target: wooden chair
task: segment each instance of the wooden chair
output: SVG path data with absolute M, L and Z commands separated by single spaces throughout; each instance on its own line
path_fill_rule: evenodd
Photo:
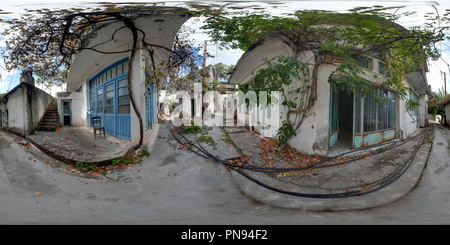
M 92 120 L 92 124 L 94 131 L 95 141 L 96 139 L 97 131 L 99 131 L 99 135 L 101 136 L 103 130 L 104 139 L 105 138 L 106 138 L 105 130 L 103 126 L 101 126 L 101 117 L 93 117 Z

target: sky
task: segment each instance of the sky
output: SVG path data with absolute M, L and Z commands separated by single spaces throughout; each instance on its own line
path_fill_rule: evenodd
M 194 2 L 210 4 L 215 2 L 220 5 L 228 3 L 231 6 L 254 6 L 262 7 L 270 11 L 274 14 L 280 14 L 301 9 L 322 9 L 336 11 L 343 11 L 360 6 L 372 6 L 376 5 L 387 6 L 403 6 L 396 11 L 399 13 L 403 11 L 416 12 L 416 14 L 406 19 L 399 20 L 398 23 L 406 27 L 416 25 L 421 25 L 425 19 L 423 16 L 427 13 L 437 14 L 441 16 L 446 13 L 446 9 L 450 10 L 450 0 L 424 1 L 410 1 L 406 0 L 398 1 L 388 0 L 370 1 L 366 0 L 354 1 L 342 1 L 336 0 L 320 1 L 304 0 L 282 1 L 273 0 L 251 1 L 204 1 L 200 0 Z M 25 12 L 25 9 L 36 9 L 47 8 L 52 9 L 76 7 L 84 7 L 88 5 L 95 5 L 98 1 L 91 0 L 75 1 L 53 0 L 16 0 L 12 1 L 2 1 L 0 8 L 0 18 L 13 18 Z M 433 91 L 438 91 L 438 88 L 444 87 L 444 72 L 446 73 L 447 91 L 450 91 L 450 66 L 450 55 L 449 42 L 444 42 L 438 46 L 442 52 L 442 59 L 437 61 L 430 61 L 427 76 L 428 84 L 431 85 Z M 216 56 L 207 60 L 207 65 L 221 62 L 227 64 L 235 64 L 244 52 L 237 50 L 219 50 L 215 43 L 207 41 L 207 51 Z M 12 89 L 19 84 L 20 71 L 6 71 L 3 61 L 0 58 L 0 93 L 6 92 Z M 192 36 L 197 44 L 204 44 L 208 37 L 200 27 L 202 22 L 200 21 L 194 23 L 191 18 L 186 24 L 195 30 Z M 134 0 L 133 2 L 141 2 L 145 3 L 154 2 L 159 5 L 163 4 L 167 6 L 185 6 L 186 3 L 191 1 L 172 0 L 154 1 L 149 0 L 145 1 Z M 53 95 L 57 92 L 63 91 L 63 88 L 54 88 L 46 91 Z M 0 48 L 5 47 L 5 42 L 8 38 L 0 35 Z M 118 2 L 128 2 L 125 0 L 110 0 L 109 3 Z M 6 27 L 6 25 L 0 25 L 0 34 Z M 42 89 L 45 87 L 38 86 Z

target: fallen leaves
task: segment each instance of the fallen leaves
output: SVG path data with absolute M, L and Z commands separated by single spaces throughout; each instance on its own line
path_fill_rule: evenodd
M 32 194 L 36 195 L 43 195 L 43 193 L 36 191 L 36 192 Z

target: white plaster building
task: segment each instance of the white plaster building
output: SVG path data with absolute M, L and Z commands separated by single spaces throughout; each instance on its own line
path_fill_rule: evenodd
M 154 86 L 150 87 L 145 85 L 146 74 L 145 69 L 152 68 L 148 50 L 144 49 L 141 41 L 139 43 L 139 47 L 133 60 L 130 59 L 133 37 L 131 32 L 121 21 L 112 21 L 91 32 L 88 39 L 83 41 L 84 47 L 94 47 L 104 52 L 115 52 L 115 54 L 107 54 L 85 49 L 79 52 L 73 59 L 67 82 L 67 92 L 57 93 L 59 115 L 61 119 L 61 125 L 85 127 L 91 127 L 92 117 L 96 116 L 101 117 L 102 124 L 105 128 L 107 135 L 135 142 L 140 139 L 139 120 L 134 110 L 138 110 L 141 114 L 144 127 L 144 143 L 155 130 L 154 124 L 158 122 L 157 118 L 158 108 L 158 88 Z M 160 47 L 165 47 L 170 50 L 175 36 L 182 24 L 186 21 L 187 17 L 177 15 L 161 14 L 156 14 L 149 16 L 141 16 L 133 20 L 137 28 L 145 33 L 145 41 L 159 47 L 153 47 L 154 53 L 154 62 L 156 68 L 160 67 L 160 63 L 168 60 L 170 54 L 168 50 Z M 132 62 L 131 88 L 137 109 L 131 104 L 127 85 L 128 67 L 129 62 Z M 143 36 L 141 32 L 138 32 L 139 36 L 138 40 L 142 40 Z M 146 96 L 146 92 L 152 93 Z
M 409 98 L 421 104 L 417 109 L 408 111 L 404 100 L 398 99 L 396 91 L 386 88 L 381 89 L 380 85 L 387 79 L 383 61 L 374 58 L 369 60 L 362 59 L 360 65 L 365 66 L 369 71 L 362 77 L 378 88 L 380 95 L 388 99 L 386 103 L 381 104 L 367 96 L 363 98 L 359 93 L 349 94 L 342 92 L 334 92 L 328 79 L 332 71 L 337 67 L 332 64 L 324 64 L 319 66 L 317 90 L 318 98 L 313 107 L 311 115 L 303 123 L 300 128 L 299 134 L 290 141 L 291 146 L 303 153 L 325 156 L 329 156 L 334 149 L 348 150 L 376 144 L 396 138 L 404 138 L 412 135 L 418 128 L 426 125 L 427 109 L 426 101 L 429 90 L 425 74 L 428 70 L 426 65 L 421 64 L 417 71 L 408 75 L 403 82 L 409 89 Z M 265 67 L 263 59 L 274 60 L 281 56 L 290 57 L 294 55 L 295 46 L 289 38 L 279 33 L 273 33 L 262 38 L 246 51 L 238 61 L 228 83 L 238 85 L 247 84 L 254 80 L 258 70 Z M 247 125 L 250 125 L 252 130 L 258 131 L 267 126 L 258 121 L 256 113 L 252 116 L 247 115 Z M 308 60 L 313 56 L 312 51 L 304 50 L 299 59 Z M 281 116 L 285 117 L 284 107 L 279 105 Z M 276 131 L 272 130 L 272 136 L 276 136 Z M 333 58 L 324 56 L 324 59 Z

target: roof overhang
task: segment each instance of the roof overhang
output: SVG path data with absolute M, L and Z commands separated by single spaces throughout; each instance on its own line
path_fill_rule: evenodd
M 234 69 L 232 72 L 228 81 L 229 84 L 234 84 L 236 85 L 245 84 L 251 81 L 257 73 L 258 70 L 265 67 L 265 62 L 263 59 L 267 58 L 269 60 L 275 59 L 281 56 L 285 56 L 289 57 L 294 54 L 294 46 L 291 40 L 283 34 L 277 32 L 268 35 L 262 38 L 250 47 L 241 57 L 236 64 Z

